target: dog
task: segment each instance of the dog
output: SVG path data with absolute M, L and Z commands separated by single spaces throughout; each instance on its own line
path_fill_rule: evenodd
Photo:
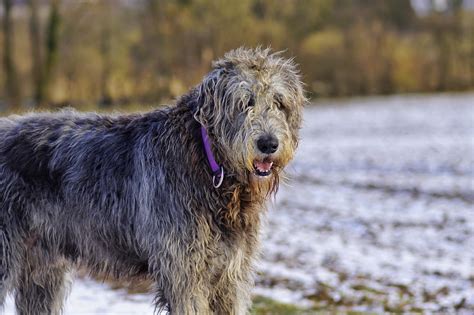
M 60 314 L 73 269 L 85 268 L 93 275 L 105 275 L 121 279 L 150 279 L 154 285 L 156 310 L 177 314 L 246 314 L 251 304 L 250 294 L 253 283 L 253 263 L 258 253 L 260 226 L 266 199 L 277 190 L 280 178 L 297 148 L 303 108 L 306 99 L 298 68 L 294 62 L 266 49 L 240 48 L 229 52 L 214 63 L 211 71 L 202 82 L 176 101 L 175 105 L 140 114 L 114 115 L 84 114 L 69 110 L 56 113 L 36 113 L 0 119 L 0 305 L 9 291 L 13 292 L 18 314 Z

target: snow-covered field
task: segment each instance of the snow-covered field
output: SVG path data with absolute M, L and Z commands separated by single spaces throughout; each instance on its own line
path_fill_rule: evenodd
M 446 95 L 428 96 L 401 96 L 326 102 L 306 109 L 301 145 L 289 170 L 291 181 L 282 187 L 268 214 L 263 239 L 263 253 L 258 269 L 256 294 L 304 306 L 373 311 L 418 311 L 467 314 L 474 312 L 474 94 Z M 90 280 L 77 280 L 73 286 L 65 314 L 152 314 L 151 296 L 144 294 L 128 295 L 125 290 L 114 290 Z M 6 314 L 14 314 L 11 299 L 6 307 Z
M 342 308 L 377 311 L 388 310 L 419 310 L 449 312 L 461 311 L 474 312 L 474 94 L 360 99 L 308 108 L 306 112 L 301 145 L 291 169 L 292 179 L 288 186 L 281 189 L 275 205 L 269 214 L 257 292 L 288 301 L 310 301 Z

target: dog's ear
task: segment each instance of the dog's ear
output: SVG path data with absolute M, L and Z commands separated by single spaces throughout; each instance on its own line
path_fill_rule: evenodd
M 192 98 L 191 107 L 195 118 L 202 123 L 203 122 L 207 121 L 209 117 L 211 117 L 215 107 L 215 102 L 218 101 L 218 96 L 216 93 L 218 89 L 217 85 L 222 83 L 223 69 L 213 69 L 203 80 L 203 82 L 194 89 Z

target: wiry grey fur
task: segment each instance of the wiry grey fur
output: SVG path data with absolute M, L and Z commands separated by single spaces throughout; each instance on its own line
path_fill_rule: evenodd
M 0 119 L 0 306 L 8 292 L 13 291 L 18 314 L 57 314 L 61 312 L 69 272 L 76 267 L 85 267 L 94 275 L 106 275 L 124 279 L 139 277 L 152 279 L 156 286 L 156 309 L 167 309 L 173 314 L 246 314 L 249 307 L 252 282 L 252 263 L 258 248 L 260 219 L 266 197 L 277 188 L 279 173 L 292 157 L 298 141 L 298 131 L 301 121 L 301 109 L 305 99 L 299 75 L 293 62 L 263 49 L 250 50 L 241 48 L 230 52 L 217 62 L 201 84 L 179 99 L 177 105 L 143 114 L 112 116 L 65 111 L 60 113 L 39 113 Z M 207 128 L 216 160 L 223 165 L 226 175 L 223 185 L 217 189 L 212 186 L 211 172 L 204 152 L 199 130 L 201 124 Z M 280 142 L 275 154 L 263 154 L 255 143 L 264 134 L 273 135 Z M 253 163 L 264 159 L 275 161 L 271 176 L 263 177 L 256 176 Z

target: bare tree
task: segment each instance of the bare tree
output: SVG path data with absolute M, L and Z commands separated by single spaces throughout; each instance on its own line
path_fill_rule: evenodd
M 45 95 L 45 82 L 43 76 L 43 69 L 41 51 L 42 51 L 41 42 L 40 26 L 38 12 L 38 4 L 37 0 L 29 0 L 30 12 L 30 17 L 29 24 L 31 48 L 32 62 L 32 75 L 34 82 L 34 96 L 35 106 L 39 106 L 43 103 Z
M 101 80 L 101 98 L 98 104 L 103 107 L 109 107 L 112 103 L 112 96 L 110 95 L 109 88 L 111 74 L 112 70 L 111 57 L 111 46 L 113 28 L 111 19 L 113 19 L 111 12 L 110 12 L 113 8 L 113 4 L 109 1 L 104 1 L 100 3 L 103 13 L 104 17 L 101 28 L 100 33 L 100 54 L 102 63 Z
M 59 38 L 59 29 L 61 20 L 59 7 L 60 5 L 60 0 L 50 0 L 50 6 L 49 15 L 46 32 L 46 43 L 45 62 L 43 75 L 42 77 L 44 81 L 44 101 L 50 101 L 50 85 L 52 80 L 54 67 L 56 66 L 58 58 Z
M 7 101 L 10 105 L 15 106 L 19 105 L 20 101 L 20 93 L 18 83 L 16 70 L 13 58 L 13 23 L 11 15 L 12 4 L 13 6 L 12 0 L 3 0 L 4 12 L 3 26 L 4 40 L 3 62 L 5 71 L 6 82 L 5 83 L 5 92 Z

